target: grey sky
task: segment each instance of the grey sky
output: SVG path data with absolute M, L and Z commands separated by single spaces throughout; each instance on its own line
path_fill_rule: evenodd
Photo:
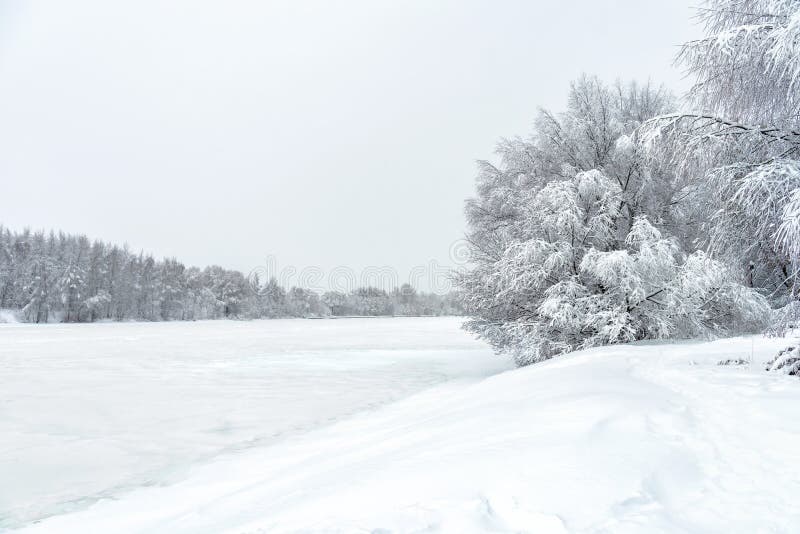
M 395 266 L 402 277 L 416 264 L 447 263 L 449 246 L 463 234 L 462 200 L 473 192 L 474 159 L 489 157 L 499 136 L 526 135 L 538 106 L 562 109 L 569 81 L 585 71 L 613 81 L 616 77 L 658 80 L 678 89 L 687 85 L 671 64 L 678 44 L 698 33 L 690 19 L 694 2 L 681 0 L 487 1 L 206 1 L 0 0 L 0 223 L 13 227 L 54 228 L 120 243 L 201 266 L 214 263 L 247 271 L 273 254 L 280 266 Z

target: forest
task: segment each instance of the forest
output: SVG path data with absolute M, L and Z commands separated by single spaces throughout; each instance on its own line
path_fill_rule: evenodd
M 187 267 L 175 259 L 156 260 L 152 255 L 131 252 L 128 248 L 89 240 L 87 236 L 25 231 L 17 233 L 0 226 L 0 309 L 15 310 L 19 320 L 38 323 L 53 322 L 92 322 L 100 320 L 129 320 L 158 321 L 177 320 L 279 318 L 283 317 L 460 315 L 462 310 L 455 294 L 440 295 L 418 291 L 408 283 L 389 291 L 374 287 L 357 287 L 348 292 L 328 291 L 322 294 L 302 287 L 283 288 L 274 278 L 263 281 L 255 274 L 247 276 L 238 271 L 215 266 L 203 268 Z

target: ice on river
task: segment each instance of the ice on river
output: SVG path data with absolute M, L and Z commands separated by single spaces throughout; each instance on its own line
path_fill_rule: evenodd
M 172 322 L 47 325 L 0 325 L 0 529 L 19 526 L 55 514 L 79 510 L 104 497 L 118 498 L 135 487 L 166 485 L 181 479 L 190 467 L 255 447 L 262 447 L 448 381 L 472 382 L 511 367 L 461 330 L 459 318 L 378 318 L 372 319 Z

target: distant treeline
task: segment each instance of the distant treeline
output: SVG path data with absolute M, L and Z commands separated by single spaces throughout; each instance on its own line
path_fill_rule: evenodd
M 156 260 L 151 255 L 130 252 L 129 248 L 90 240 L 85 236 L 51 232 L 13 232 L 0 226 L 0 309 L 17 310 L 20 320 L 32 322 L 89 322 L 101 320 L 132 320 L 153 321 L 231 318 L 243 319 L 252 318 L 307 317 L 357 315 L 371 316 L 394 315 L 461 315 L 462 309 L 456 296 L 417 292 L 409 283 L 388 292 L 374 287 L 357 288 L 347 293 L 331 291 L 321 294 L 305 288 L 293 287 L 287 290 L 274 279 L 261 282 L 256 275 L 249 279 L 241 272 L 214 266 L 203 268 L 187 267 L 175 259 Z

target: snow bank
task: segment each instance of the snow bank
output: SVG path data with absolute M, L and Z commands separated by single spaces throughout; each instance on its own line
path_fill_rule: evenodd
M 16 310 L 6 309 L 0 309 L 0 324 L 15 324 L 20 322 Z
M 446 383 L 386 406 L 274 444 L 229 455 L 193 469 L 183 479 L 166 486 L 137 489 L 116 500 L 104 500 L 83 511 L 52 518 L 30 528 L 29 532 L 536 532 L 696 532 L 709 533 L 800 532 L 800 417 L 800 385 L 795 378 L 763 372 L 761 364 L 786 341 L 744 338 L 706 343 L 619 346 L 590 350 L 520 370 L 503 373 L 475 383 Z M 754 363 L 744 366 L 718 366 L 718 360 L 737 357 Z

